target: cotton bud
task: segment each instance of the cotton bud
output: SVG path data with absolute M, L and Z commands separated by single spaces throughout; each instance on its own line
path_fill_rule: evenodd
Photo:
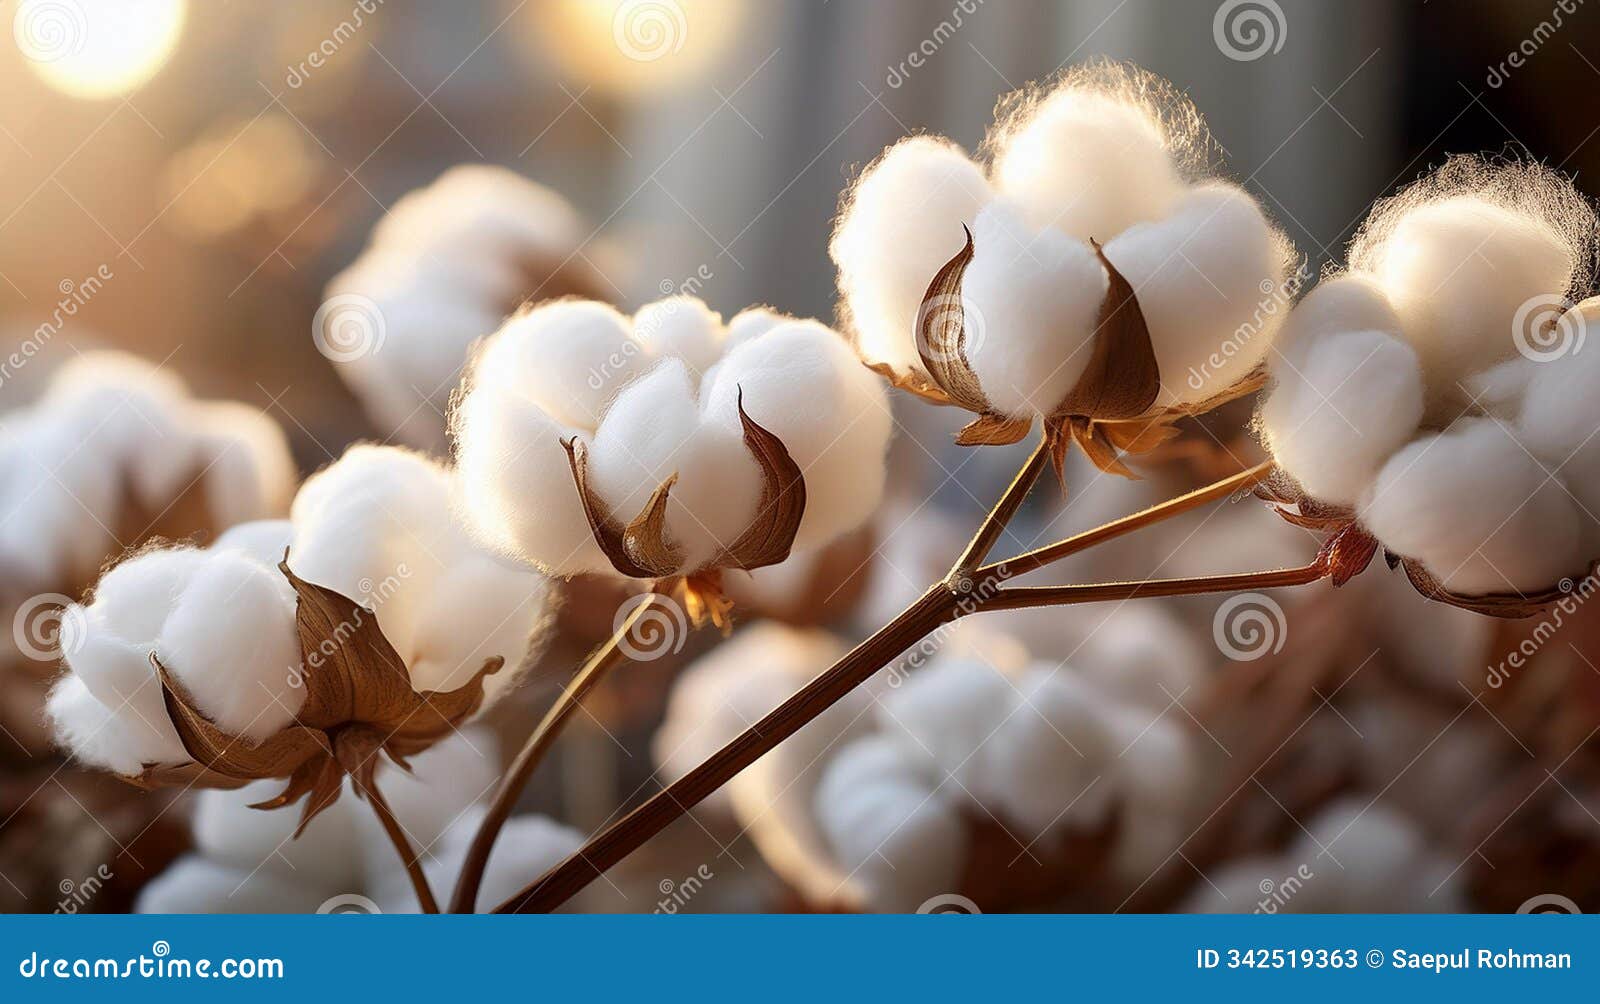
M 301 828 L 338 797 L 345 775 L 368 798 L 379 751 L 401 765 L 455 730 L 504 688 L 487 680 L 515 677 L 546 618 L 548 583 L 537 575 L 509 570 L 473 547 L 463 531 L 450 522 L 450 474 L 427 459 L 391 448 L 358 447 L 307 483 L 291 508 L 291 520 L 242 525 L 206 549 L 148 550 L 118 565 L 101 579 L 90 604 L 68 611 L 83 636 L 66 648 L 66 672 L 51 698 L 49 709 L 60 741 L 79 758 L 141 784 L 179 782 L 229 788 L 264 779 L 286 779 L 289 785 L 260 805 L 273 808 L 306 799 Z
M 1592 363 L 1579 351 L 1592 304 L 1571 305 L 1568 297 L 1588 287 L 1600 224 L 1569 181 L 1540 166 L 1454 158 L 1434 174 L 1376 207 L 1349 250 L 1350 272 L 1325 283 L 1298 305 L 1285 328 L 1285 350 L 1273 366 L 1276 386 L 1262 410 L 1261 430 L 1282 477 L 1261 491 L 1296 523 L 1341 534 L 1341 548 L 1352 556 L 1335 581 L 1360 571 L 1380 547 L 1424 595 L 1473 610 L 1505 616 L 1524 616 L 1561 597 L 1562 584 L 1584 574 L 1600 553 L 1600 530 L 1583 509 L 1600 495 L 1600 451 L 1586 448 L 1592 428 L 1580 403 Z
M 482 540 L 511 557 L 555 574 L 599 573 L 684 582 L 696 611 L 724 612 L 717 573 L 726 568 L 757 568 L 783 561 L 792 548 L 820 545 L 864 523 L 881 497 L 890 420 L 881 388 L 835 333 L 815 322 L 781 318 L 767 310 L 726 324 L 696 299 L 678 296 L 646 307 L 629 319 L 600 304 L 570 301 L 541 306 L 510 319 L 478 353 L 456 414 L 457 455 L 465 489 L 459 504 Z
M 328 356 L 384 432 L 416 447 L 442 451 L 446 447 L 443 417 L 473 341 L 491 333 L 523 299 L 553 299 L 576 294 L 596 295 L 609 287 L 587 258 L 578 254 L 588 229 L 572 206 L 558 194 L 503 168 L 481 164 L 450 168 L 430 184 L 398 199 L 375 227 L 368 245 L 351 265 L 331 281 L 313 333 L 319 349 Z
M 1068 442 L 1077 442 L 1102 468 L 1129 475 L 1118 455 L 1146 451 L 1173 435 L 1172 422 L 1252 391 L 1292 296 L 1289 243 L 1242 188 L 1207 178 L 1209 139 L 1194 106 L 1167 84 L 1129 65 L 1095 62 L 1070 71 L 1048 88 L 1013 95 L 986 141 L 987 163 L 976 162 L 948 141 L 919 138 L 901 142 L 868 168 L 845 200 L 830 249 L 851 330 L 862 358 L 898 386 L 940 404 L 953 404 L 979 416 L 957 436 L 966 445 L 1015 443 L 1040 418 L 1055 441 L 1057 467 Z

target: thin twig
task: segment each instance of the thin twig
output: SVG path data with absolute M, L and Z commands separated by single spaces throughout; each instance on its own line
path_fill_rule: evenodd
M 450 903 L 451 913 L 474 912 L 481 879 L 495 841 L 522 791 L 569 719 L 586 697 L 612 669 L 628 659 L 621 645 L 639 620 L 664 600 L 663 594 L 653 591 L 646 594 L 607 640 L 591 654 L 582 667 L 576 672 L 530 736 L 503 777 L 464 860 Z
M 1269 476 L 1275 466 L 1270 462 L 1263 462 L 1229 477 L 1070 537 L 979 568 L 976 574 L 980 579 L 1007 578 L 1022 575 L 1110 540 L 1171 518 L 1255 484 Z
M 420 856 L 413 848 L 404 830 L 374 783 L 362 785 L 362 793 L 376 815 L 403 863 L 416 894 L 422 912 L 426 914 L 439 914 L 439 909 L 420 861 Z
M 1267 571 L 1184 578 L 1089 584 L 1002 588 L 982 603 L 983 610 L 1010 610 L 1156 597 L 1163 597 L 1243 590 L 1256 590 L 1308 584 L 1328 576 L 1331 572 L 1325 561 L 1319 559 L 1305 566 Z
M 1041 475 L 1050 453 L 1051 434 L 1047 431 L 997 503 L 987 515 L 969 543 L 952 567 L 945 580 L 949 584 L 956 584 L 970 576 L 987 555 L 1006 528 Z

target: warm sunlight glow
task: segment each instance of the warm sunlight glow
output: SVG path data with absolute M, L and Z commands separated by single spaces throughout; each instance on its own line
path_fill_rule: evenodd
M 95 100 L 131 92 L 152 77 L 168 60 L 181 33 L 187 9 L 187 0 L 21 0 L 13 16 L 14 41 L 33 71 L 53 87 L 75 97 Z

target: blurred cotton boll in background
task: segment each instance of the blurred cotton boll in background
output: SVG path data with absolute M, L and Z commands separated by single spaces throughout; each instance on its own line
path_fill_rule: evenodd
M 164 66 L 180 38 L 186 17 L 187 0 L 19 0 L 14 15 L 13 33 L 33 72 L 53 87 L 75 98 L 106 99 L 137 89 Z

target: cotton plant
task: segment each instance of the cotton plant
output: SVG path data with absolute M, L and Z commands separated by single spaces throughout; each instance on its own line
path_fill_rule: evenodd
M 880 381 L 859 366 L 845 341 L 827 326 L 757 307 L 725 321 L 696 297 L 677 296 L 654 302 L 629 317 L 599 302 L 563 299 L 513 316 L 475 354 L 453 422 L 464 514 L 488 546 L 552 575 L 601 574 L 681 586 L 697 619 L 726 620 L 720 577 L 726 569 L 757 569 L 782 562 L 792 550 L 817 547 L 865 523 L 882 496 L 891 420 Z
M 465 724 L 511 687 L 544 633 L 551 593 L 544 576 L 508 567 L 480 549 L 451 518 L 452 473 L 422 456 L 396 448 L 357 446 L 301 486 L 286 520 L 241 524 L 206 548 L 155 548 L 122 560 L 100 579 L 89 602 L 69 609 L 65 618 L 79 626 L 48 707 L 59 740 L 79 760 L 142 785 L 177 783 L 223 788 L 274 778 L 277 792 L 255 804 L 268 809 L 303 803 L 297 828 L 302 829 L 337 800 L 346 782 L 369 801 L 406 858 L 426 906 L 432 899 L 374 778 L 381 754 L 400 766 Z
M 1458 863 L 1430 848 L 1414 820 L 1378 802 L 1349 796 L 1332 803 L 1307 820 L 1303 831 L 1281 852 L 1233 860 L 1210 873 L 1196 888 L 1182 909 L 1195 913 L 1461 913 L 1467 909 Z
M 1352 569 L 1365 564 L 1380 547 L 1425 595 L 1488 613 L 1527 614 L 1561 595 L 1560 583 L 1583 577 L 1600 553 L 1600 451 L 1581 395 L 1594 380 L 1595 354 L 1576 351 L 1589 318 L 1600 316 L 1600 300 L 1582 300 L 1592 281 L 1597 222 L 1593 211 L 1565 178 L 1537 164 L 1458 158 L 1375 208 L 1348 250 L 1348 270 L 1319 284 L 1291 315 L 1273 371 L 1275 386 L 1261 413 L 1262 436 L 1284 476 L 1265 492 L 1298 522 L 1346 535 Z
M 293 817 L 256 811 L 251 804 L 271 797 L 275 782 L 262 779 L 235 790 L 204 789 L 192 800 L 190 826 L 195 846 L 142 889 L 135 908 L 142 913 L 218 914 L 222 913 L 415 912 L 416 903 L 404 869 L 399 866 L 380 826 L 349 799 L 340 799 L 296 836 Z M 482 797 L 493 787 L 499 762 L 498 745 L 491 731 L 471 724 L 413 758 L 409 773 L 385 762 L 376 774 L 393 808 L 395 819 L 420 851 L 425 871 L 435 883 L 446 880 L 459 865 L 467 840 L 483 817 Z M 542 815 L 521 815 L 507 825 L 505 854 L 497 858 L 485 879 L 486 888 L 505 896 L 580 845 L 581 834 Z
M 123 352 L 100 350 L 81 354 L 57 368 L 38 400 L 0 416 L 0 459 L 7 476 L 0 483 L 0 565 L 6 569 L 7 588 L 14 591 L 78 591 L 109 557 L 153 533 L 213 535 L 236 523 L 280 514 L 293 493 L 296 473 L 282 429 L 266 413 L 238 402 L 195 399 L 175 373 Z
M 847 192 L 830 247 L 849 328 L 863 358 L 905 390 L 976 414 L 957 442 L 998 445 L 1021 440 L 1037 419 L 1056 443 L 1058 468 L 1068 443 L 1077 442 L 1100 466 L 1123 473 L 1120 452 L 1144 452 L 1171 437 L 1173 420 L 1253 391 L 1289 301 L 1293 300 L 1292 247 L 1251 194 L 1215 173 L 1212 141 L 1194 105 L 1165 81 L 1128 64 L 1097 61 L 1074 68 L 1049 84 L 1005 97 L 978 159 L 944 137 L 912 136 L 887 149 Z
M 477 164 L 452 167 L 431 183 L 396 200 L 375 228 L 358 258 L 329 282 L 314 332 L 319 348 L 333 363 L 384 433 L 415 447 L 441 453 L 447 448 L 445 414 L 473 342 L 491 333 L 521 302 L 576 294 L 597 295 L 610 288 L 584 249 L 588 228 L 577 211 L 561 195 L 503 167 Z

